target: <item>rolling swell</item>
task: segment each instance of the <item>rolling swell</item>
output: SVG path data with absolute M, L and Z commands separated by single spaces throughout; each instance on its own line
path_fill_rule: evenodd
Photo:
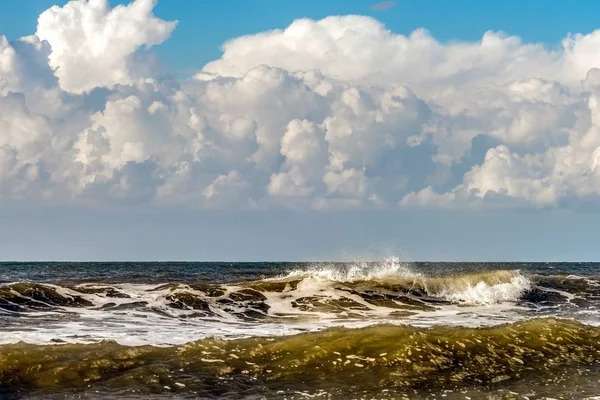
M 600 358 L 600 329 L 571 321 L 555 319 L 537 319 L 489 328 L 436 327 L 423 329 L 406 326 L 381 325 L 358 329 L 332 328 L 323 331 L 283 337 L 229 340 L 207 339 L 172 347 L 126 347 L 113 342 L 40 346 L 20 343 L 0 346 L 0 391 L 8 398 L 9 394 L 78 393 L 85 392 L 100 393 L 107 397 L 178 393 L 183 396 L 207 398 L 253 396 L 280 397 L 284 394 L 327 394 L 334 398 L 344 398 L 361 393 L 383 397 L 382 387 L 389 397 L 416 397 L 424 392 L 461 390 L 466 388 L 495 389 L 525 381 L 532 385 L 567 385 L 581 375 L 581 368 L 597 371 Z

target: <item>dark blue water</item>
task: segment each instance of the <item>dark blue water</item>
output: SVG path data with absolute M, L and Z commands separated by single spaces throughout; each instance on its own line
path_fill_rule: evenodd
M 290 270 L 350 265 L 355 263 L 330 262 L 314 263 L 282 262 L 238 262 L 234 263 L 224 262 L 0 262 L 0 282 L 4 283 L 17 281 L 36 282 L 103 282 L 110 283 L 205 282 L 228 283 L 263 279 L 287 274 Z M 519 263 L 423 262 L 406 262 L 407 266 L 413 271 L 432 276 L 494 271 L 495 270 L 519 270 L 525 273 L 545 275 L 577 275 L 586 277 L 600 275 L 600 263 L 581 262 L 573 263 Z M 380 262 L 365 263 L 376 267 Z

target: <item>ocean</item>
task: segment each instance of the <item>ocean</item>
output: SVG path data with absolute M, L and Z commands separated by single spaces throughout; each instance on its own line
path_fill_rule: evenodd
M 377 262 L 319 263 L 0 263 L 0 399 L 357 399 L 591 399 L 600 397 L 600 263 L 412 263 L 389 259 Z

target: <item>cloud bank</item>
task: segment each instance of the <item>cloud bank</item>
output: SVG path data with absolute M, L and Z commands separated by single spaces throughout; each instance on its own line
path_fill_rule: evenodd
M 395 34 L 373 18 L 358 16 L 329 17 L 319 21 L 300 19 L 284 29 L 240 37 L 224 44 L 222 57 L 201 67 L 192 80 L 166 78 L 151 48 L 168 40 L 177 23 L 154 16 L 155 0 L 136 0 L 125 6 L 110 7 L 107 0 L 75 0 L 62 7 L 52 7 L 40 15 L 36 34 L 11 42 L 0 34 L 0 202 L 35 201 L 62 204 L 150 204 L 208 208 L 254 208 L 287 207 L 313 209 L 388 207 L 535 207 L 568 208 L 595 205 L 600 194 L 600 68 L 600 32 L 569 35 L 554 49 L 499 32 L 487 32 L 478 42 L 440 43 L 422 28 L 407 36 Z

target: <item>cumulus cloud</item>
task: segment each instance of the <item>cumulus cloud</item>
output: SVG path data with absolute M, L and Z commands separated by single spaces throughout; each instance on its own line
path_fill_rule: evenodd
M 223 46 L 223 56 L 204 66 L 192 80 L 164 78 L 150 48 L 167 40 L 177 23 L 154 16 L 155 0 L 140 0 L 111 8 L 106 0 L 76 0 L 41 13 L 35 34 L 12 42 L 0 35 L 0 197 L 4 202 L 24 199 L 65 203 L 128 204 L 148 203 L 206 208 L 232 207 L 239 208 L 291 207 L 323 209 L 357 207 L 565 207 L 593 203 L 600 193 L 600 90 L 600 31 L 568 36 L 554 49 L 499 32 L 488 32 L 479 41 L 440 43 L 422 28 L 407 36 L 392 33 L 376 20 L 361 16 L 329 17 L 319 21 L 300 19 L 287 28 L 236 38 Z
M 328 76 L 354 83 L 383 85 L 394 84 L 408 84 L 419 94 L 427 89 L 437 91 L 447 85 L 466 85 L 499 84 L 532 77 L 550 79 L 561 78 L 577 85 L 582 77 L 572 78 L 573 69 L 579 69 L 584 75 L 586 66 L 598 61 L 587 49 L 588 36 L 577 36 L 565 40 L 561 49 L 552 52 L 541 45 L 523 43 L 520 38 L 497 32 L 488 32 L 477 42 L 460 42 L 445 44 L 438 42 L 425 29 L 418 29 L 408 36 L 400 35 L 389 31 L 380 22 L 365 16 L 352 15 L 342 17 L 336 16 L 317 21 L 306 19 L 297 20 L 284 30 L 276 30 L 231 40 L 223 46 L 224 53 L 221 58 L 207 64 L 203 69 L 204 74 L 239 77 L 251 68 L 262 64 L 294 71 L 318 70 Z
M 176 22 L 169 22 L 158 19 L 151 13 L 157 0 L 137 0 L 126 6 L 120 5 L 111 10 L 108 0 L 78 0 L 69 2 L 62 7 L 54 6 L 44 12 L 39 16 L 36 36 L 41 40 L 48 42 L 52 49 L 49 58 L 49 65 L 54 69 L 63 90 L 78 93 L 88 91 L 96 87 L 109 87 L 119 84 L 129 84 L 135 79 L 144 77 L 143 73 L 147 73 L 145 63 L 137 62 L 135 55 L 141 50 L 161 43 L 167 39 L 176 26 Z

